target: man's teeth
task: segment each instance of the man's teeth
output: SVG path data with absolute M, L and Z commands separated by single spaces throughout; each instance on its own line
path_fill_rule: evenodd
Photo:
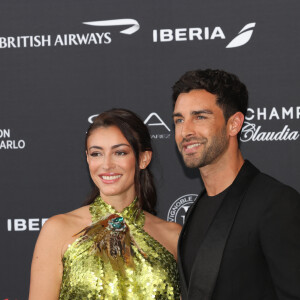
M 197 144 L 188 145 L 186 148 L 186 149 L 190 149 L 201 145 L 200 143 L 195 143 Z
M 116 175 L 114 176 L 103 176 L 101 177 L 105 180 L 113 180 L 121 177 L 121 175 Z

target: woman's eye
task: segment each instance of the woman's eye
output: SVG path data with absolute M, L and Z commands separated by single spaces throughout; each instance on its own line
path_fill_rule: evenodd
M 96 157 L 103 155 L 102 154 L 98 152 L 93 152 L 89 154 L 91 155 L 89 156 Z
M 118 156 L 123 156 L 127 154 L 126 152 L 122 151 L 117 151 L 114 153 Z

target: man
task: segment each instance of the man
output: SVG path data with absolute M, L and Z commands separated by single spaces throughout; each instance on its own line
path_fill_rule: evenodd
M 262 173 L 248 161 L 244 161 L 240 151 L 238 139 L 247 109 L 248 95 L 245 85 L 234 75 L 218 70 L 199 70 L 187 72 L 173 86 L 175 138 L 179 150 L 187 167 L 199 169 L 205 188 L 189 211 L 179 240 L 178 260 L 181 277 L 182 299 L 216 300 L 251 300 L 300 299 L 300 195 L 293 189 Z

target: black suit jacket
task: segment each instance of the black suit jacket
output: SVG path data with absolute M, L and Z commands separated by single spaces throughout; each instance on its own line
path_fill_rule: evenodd
M 290 300 L 300 299 L 300 195 L 293 189 L 262 173 L 246 160 L 234 182 L 230 187 L 215 217 L 199 247 L 191 274 L 189 287 L 186 283 L 181 260 L 181 246 L 185 241 L 185 237 L 188 233 L 185 229 L 187 224 L 193 217 L 193 210 L 194 206 L 190 209 L 180 236 L 178 246 L 178 262 L 181 282 L 182 300 L 206 300 L 210 299 L 217 300 Z

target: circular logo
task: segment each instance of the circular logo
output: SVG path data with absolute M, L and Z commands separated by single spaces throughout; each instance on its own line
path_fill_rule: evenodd
M 168 212 L 167 219 L 167 221 L 175 222 L 180 224 L 183 225 L 185 221 L 185 215 L 187 212 L 189 208 L 195 201 L 198 195 L 196 194 L 189 194 L 182 196 L 173 202 Z

